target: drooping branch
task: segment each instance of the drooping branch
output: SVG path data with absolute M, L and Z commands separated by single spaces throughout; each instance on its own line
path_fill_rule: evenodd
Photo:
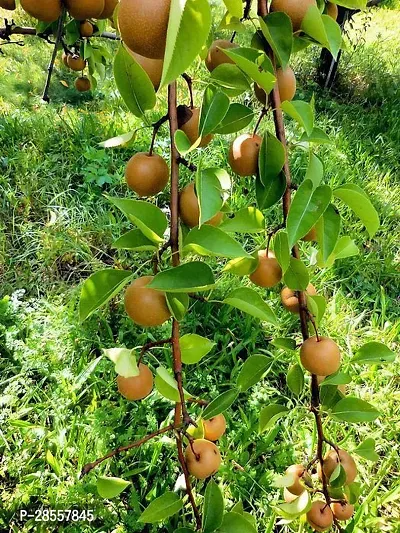
M 48 68 L 48 73 L 44 90 L 42 98 L 43 101 L 48 102 L 50 101 L 49 96 L 49 92 L 50 84 L 55 62 L 57 56 L 58 48 L 62 38 L 64 22 L 66 13 L 66 9 L 67 8 L 63 7 L 62 12 L 59 18 L 58 23 L 56 38 L 54 45 L 52 56 Z
M 171 344 L 173 339 L 169 338 L 167 339 L 160 340 L 158 341 L 150 342 L 146 344 L 142 347 L 138 361 L 138 365 L 141 363 L 144 356 L 148 351 L 152 349 L 152 348 L 165 346 L 167 344 Z

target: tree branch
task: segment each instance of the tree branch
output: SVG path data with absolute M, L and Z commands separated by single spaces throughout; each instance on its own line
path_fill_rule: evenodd
M 161 340 L 147 343 L 142 347 L 139 359 L 138 360 L 138 365 L 141 363 L 144 356 L 150 349 L 157 347 L 161 347 L 167 344 L 171 344 L 173 339 L 169 338 L 167 339 Z
M 59 18 L 58 23 L 56 38 L 52 55 L 48 68 L 48 73 L 44 90 L 42 98 L 43 101 L 48 102 L 50 101 L 49 95 L 49 91 L 51 79 L 58 50 L 58 47 L 61 41 L 63 33 L 63 29 L 66 12 L 66 7 L 62 7 L 62 12 Z

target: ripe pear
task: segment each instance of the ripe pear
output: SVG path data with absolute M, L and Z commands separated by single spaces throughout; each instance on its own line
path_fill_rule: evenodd
M 149 395 L 153 388 L 153 376 L 149 368 L 140 362 L 139 367 L 139 375 L 137 376 L 126 378 L 122 376 L 118 375 L 117 380 L 118 389 L 121 395 L 128 400 L 140 400 Z
M 192 145 L 196 142 L 199 136 L 200 108 L 193 108 L 189 111 L 193 114 L 189 119 L 180 126 L 180 129 L 186 134 L 190 141 Z M 205 147 L 210 143 L 213 138 L 213 134 L 209 134 L 202 138 L 199 147 Z
M 75 80 L 75 88 L 80 92 L 85 92 L 90 90 L 91 89 L 91 85 L 90 81 L 87 77 L 83 76 L 78 78 Z
M 127 48 L 128 51 L 147 73 L 156 91 L 157 91 L 160 85 L 162 75 L 163 67 L 163 60 L 147 58 L 130 50 Z
M 21 6 L 28 14 L 37 19 L 44 22 L 52 22 L 56 20 L 60 17 L 62 11 L 62 7 L 61 0 L 21 0 Z
M 208 50 L 208 54 L 205 60 L 206 68 L 211 72 L 220 65 L 228 63 L 230 64 L 234 64 L 234 61 L 225 54 L 222 49 L 227 49 L 234 48 L 238 47 L 238 45 L 227 40 L 218 39 L 214 41 Z
M 290 101 L 294 98 L 296 91 L 297 86 L 296 79 L 295 75 L 293 71 L 289 66 L 284 69 L 278 68 L 276 71 L 277 82 L 276 83 L 278 87 L 279 91 L 280 97 L 281 102 L 286 101 Z M 258 100 L 265 106 L 267 101 L 267 96 L 265 91 L 257 84 L 254 85 L 255 94 Z
M 98 19 L 105 19 L 112 18 L 114 12 L 119 0 L 105 0 L 103 12 L 98 16 Z
M 163 190 L 166 186 L 169 180 L 169 168 L 166 162 L 160 155 L 154 154 L 150 155 L 146 153 L 141 152 L 134 155 L 128 162 L 125 172 L 125 179 L 130 189 L 140 196 L 154 196 Z
M 87 38 L 92 36 L 94 32 L 94 28 L 92 24 L 88 21 L 87 20 L 80 23 L 80 33 L 81 37 L 85 37 Z
M 162 59 L 164 58 L 171 0 L 134 0 L 121 0 L 118 12 L 118 20 L 121 37 L 125 44 L 133 51 L 145 57 L 153 59 Z
M 322 501 L 314 501 L 310 509 L 307 514 L 307 521 L 312 528 L 316 531 L 321 532 L 328 530 L 332 526 L 333 522 L 333 515 L 329 505 Z
M 350 454 L 344 450 L 339 450 L 339 457 L 335 450 L 331 450 L 325 455 L 324 460 L 324 472 L 328 480 L 329 480 L 332 474 L 338 465 L 339 463 L 339 459 L 340 457 L 340 463 L 346 473 L 346 485 L 352 484 L 356 477 L 358 473 L 356 464 L 354 460 Z M 319 464 L 318 467 L 318 474 L 321 480 L 321 469 Z
M 145 276 L 135 280 L 127 289 L 125 293 L 125 309 L 132 321 L 141 326 L 146 327 L 160 326 L 172 316 L 167 305 L 166 298 L 164 293 L 150 288 L 146 288 L 146 285 L 152 281 L 153 276 Z
M 352 505 L 346 502 L 336 502 L 331 504 L 331 509 L 334 516 L 337 520 L 342 521 L 346 521 L 350 519 L 353 515 L 354 513 L 354 505 Z
M 318 341 L 316 335 L 306 340 L 302 345 L 300 351 L 300 357 L 302 365 L 312 374 L 327 376 L 335 373 L 339 369 L 341 357 L 338 345 L 330 338 L 320 336 Z
M 304 465 L 299 464 L 295 464 L 287 468 L 286 474 L 294 476 L 294 483 L 290 486 L 286 487 L 288 491 L 292 494 L 296 496 L 300 496 L 306 489 L 305 488 L 304 481 L 312 481 Z
M 274 286 L 280 282 L 282 278 L 282 270 L 273 252 L 269 251 L 267 256 L 266 250 L 260 250 L 258 253 L 258 265 L 255 271 L 250 276 L 250 280 L 259 287 L 270 288 Z
M 228 159 L 228 161 L 233 171 L 241 177 L 256 175 L 258 171 L 258 161 L 259 153 L 262 141 L 261 137 L 257 135 L 247 134 L 242 134 L 234 140 L 230 148 Z
M 212 418 L 203 421 L 204 433 L 204 438 L 211 441 L 216 441 L 225 433 L 226 429 L 226 419 L 222 413 Z
M 287 14 L 292 22 L 294 32 L 300 30 L 301 24 L 304 17 L 308 9 L 312 6 L 317 6 L 316 0 L 272 0 L 270 11 L 281 11 Z
M 198 199 L 195 192 L 195 183 L 191 182 L 180 192 L 179 199 L 179 211 L 180 217 L 185 225 L 191 228 L 195 227 L 199 225 L 200 213 Z M 205 223 L 214 226 L 218 226 L 223 217 L 223 213 L 220 212 Z
M 286 287 L 281 290 L 281 300 L 282 304 L 285 308 L 287 310 L 292 313 L 299 313 L 299 301 L 295 291 Z M 315 287 L 311 284 L 309 284 L 306 290 L 306 293 L 311 296 L 315 296 L 317 293 Z
M 185 452 L 185 458 L 189 473 L 198 479 L 204 479 L 211 476 L 217 472 L 221 463 L 221 456 L 218 448 L 214 443 L 204 439 L 195 439 L 192 444 L 188 446 Z
M 1 8 L 12 11 L 16 9 L 16 4 L 15 0 L 0 0 L 0 8 Z
M 328 2 L 326 5 L 326 14 L 336 21 L 338 16 L 338 8 L 337 4 L 331 3 L 333 2 Z
M 75 55 L 76 56 L 68 55 L 67 59 L 67 63 L 70 69 L 74 71 L 83 71 L 86 66 L 86 62 L 82 57 Z
M 79 20 L 83 20 L 95 18 L 98 18 L 104 10 L 105 4 L 104 0 L 65 0 L 65 4 L 68 11 L 72 18 Z

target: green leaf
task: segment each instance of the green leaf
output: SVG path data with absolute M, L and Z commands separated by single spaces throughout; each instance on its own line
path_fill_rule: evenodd
M 180 402 L 180 397 L 177 383 L 173 376 L 169 372 L 165 367 L 159 366 L 157 369 L 157 374 L 155 378 L 155 386 L 158 392 L 165 398 L 174 402 Z M 190 393 L 183 389 L 185 398 L 194 397 Z
M 378 214 L 364 190 L 357 185 L 353 184 L 346 184 L 333 191 L 334 196 L 342 200 L 356 215 L 366 227 L 371 239 L 376 233 L 380 226 L 380 222 Z
M 215 345 L 215 343 L 204 337 L 200 336 L 196 334 L 186 334 L 180 338 L 180 343 L 182 362 L 186 364 L 196 364 L 212 350 Z
M 273 206 L 275 204 L 281 199 L 286 189 L 286 178 L 283 172 L 280 172 L 274 179 L 269 181 L 264 187 L 259 176 L 256 177 L 256 192 L 257 204 L 259 208 L 263 210 Z
M 375 440 L 371 438 L 367 438 L 366 440 L 359 444 L 359 446 L 353 451 L 358 455 L 369 461 L 373 462 L 377 462 L 379 460 L 379 456 L 375 450 Z
M 231 186 L 231 180 L 229 175 L 225 170 L 217 168 L 208 168 L 206 169 L 201 169 L 196 175 L 196 180 L 195 184 L 196 188 L 196 193 L 199 203 L 200 215 L 199 224 L 200 226 L 211 219 L 220 211 L 227 196 L 227 191 L 229 191 Z
M 291 518 L 292 519 L 296 518 L 306 513 L 310 510 L 312 503 L 310 494 L 306 489 L 302 494 L 291 503 L 287 503 L 279 504 L 278 509 L 283 515 Z
M 314 127 L 310 135 L 305 132 L 303 133 L 299 141 L 301 143 L 329 144 L 333 142 L 331 140 L 329 137 L 324 131 L 317 127 Z
M 315 323 L 316 321 L 317 327 L 320 323 L 325 313 L 327 305 L 326 299 L 321 295 L 316 295 L 312 296 L 307 294 L 307 303 L 310 308 L 311 313 L 314 315 Z
M 153 251 L 157 249 L 157 245 L 152 241 L 145 236 L 139 229 L 135 229 L 130 231 L 123 235 L 113 243 L 112 247 L 116 249 L 121 249 L 139 251 Z
M 304 388 L 304 373 L 302 367 L 298 364 L 296 364 L 291 366 L 288 372 L 287 377 L 287 385 L 289 389 L 295 396 L 299 397 L 302 392 Z
M 261 211 L 253 207 L 246 207 L 235 213 L 220 224 L 219 229 L 229 233 L 257 233 L 265 231 L 265 220 Z
M 136 136 L 137 130 L 135 130 L 130 132 L 108 139 L 105 141 L 98 143 L 98 147 L 99 146 L 103 148 L 111 148 L 128 145 L 131 142 L 133 142 Z
M 228 272 L 232 274 L 240 277 L 247 276 L 254 272 L 257 267 L 258 263 L 258 259 L 254 258 L 243 257 L 245 258 L 239 258 L 233 259 L 228 262 L 223 269 L 223 272 Z
M 182 321 L 186 313 L 189 306 L 189 296 L 184 293 L 175 293 L 167 292 L 166 295 L 167 304 L 170 311 L 173 316 L 178 322 Z
M 347 476 L 344 467 L 340 464 L 338 464 L 334 471 L 332 473 L 329 479 L 329 483 L 331 487 L 336 488 L 340 488 L 344 486 L 345 485 Z
M 396 354 L 385 345 L 379 342 L 373 341 L 363 345 L 352 359 L 352 363 L 365 364 L 372 364 L 390 363 L 394 362 L 396 358 Z
M 271 188 L 279 175 L 285 162 L 286 152 L 281 142 L 273 135 L 267 131 L 264 135 L 259 154 L 259 175 L 261 182 L 265 188 Z
M 286 231 L 279 231 L 276 235 L 274 241 L 274 252 L 277 260 L 282 269 L 282 272 L 285 273 L 290 265 L 291 255 L 289 246 L 288 237 Z
M 363 10 L 366 9 L 367 1 L 368 0 L 333 0 L 333 4 L 334 3 L 341 6 L 356 10 L 357 9 Z
M 187 136 L 183 131 L 178 129 L 175 133 L 174 140 L 175 145 L 180 155 L 184 156 L 197 148 L 201 142 L 201 138 L 200 136 L 193 145 Z
M 214 288 L 215 283 L 213 274 L 209 266 L 202 262 L 195 261 L 180 265 L 180 266 L 166 270 L 157 274 L 147 287 L 166 292 L 188 293 L 208 290 Z
M 263 408 L 260 414 L 259 428 L 259 432 L 261 433 L 273 426 L 277 421 L 288 413 L 289 409 L 285 406 L 278 404 L 271 404 Z
M 309 273 L 307 268 L 302 261 L 296 258 L 291 257 L 289 266 L 284 275 L 284 282 L 290 289 L 300 291 L 305 291 L 309 283 Z
M 257 292 L 249 288 L 244 287 L 233 290 L 224 300 L 223 303 L 230 305 L 250 315 L 270 323 L 274 325 L 278 325 L 275 314 L 265 301 L 263 301 L 261 297 Z
M 103 349 L 103 353 L 114 363 L 115 367 L 115 371 L 117 374 L 126 378 L 138 376 L 139 372 L 136 359 L 137 354 L 134 349 L 118 348 L 113 348 L 109 349 Z
M 250 90 L 250 83 L 247 77 L 244 73 L 237 65 L 225 63 L 216 67 L 211 74 L 211 79 L 216 85 L 220 86 L 227 96 L 232 97 L 239 96 L 244 92 Z M 241 106 L 241 104 L 232 104 L 232 106 Z M 234 131 L 228 131 L 224 133 L 234 133 Z M 226 116 L 225 119 L 228 120 Z
M 359 250 L 353 239 L 347 236 L 342 236 L 338 241 L 336 245 L 334 250 L 333 255 L 335 259 L 341 259 L 353 256 L 359 254 Z
M 338 391 L 338 387 L 335 385 L 328 384 L 325 386 L 320 388 L 320 399 L 324 410 L 328 410 L 334 407 L 342 398 L 342 397 Z
M 252 121 L 254 117 L 254 113 L 252 109 L 248 107 L 238 103 L 234 103 L 230 105 L 230 106 L 224 118 L 221 122 L 213 131 L 213 133 L 225 135 L 235 133 L 240 131 L 247 127 Z M 227 66 L 234 66 L 232 65 L 224 65 Z
M 317 237 L 324 263 L 326 263 L 333 252 L 338 241 L 341 228 L 341 218 L 339 212 L 331 203 L 316 224 L 317 233 Z
M 338 372 L 336 373 L 326 377 L 322 382 L 320 385 L 321 387 L 329 385 L 345 385 L 351 383 L 352 379 L 351 378 L 347 373 L 342 372 Z
M 107 499 L 111 499 L 117 496 L 127 488 L 131 483 L 127 481 L 120 478 L 113 477 L 99 476 L 97 479 L 97 489 L 98 493 L 102 498 Z
M 171 6 L 169 20 L 163 71 L 162 75 L 161 86 L 165 86 L 169 84 L 179 77 L 193 62 L 206 42 L 211 28 L 211 9 L 207 0 L 171 0 Z
M 48 449 L 46 453 L 46 460 L 47 462 L 58 477 L 60 477 L 61 473 L 61 468 L 59 463 L 52 453 L 50 449 Z
M 183 243 L 183 249 L 185 250 L 189 249 L 200 255 L 231 258 L 252 257 L 244 250 L 242 246 L 229 235 L 219 228 L 209 225 L 204 225 L 199 228 L 193 228 L 186 237 Z
M 164 236 L 168 223 L 166 215 L 155 205 L 143 200 L 121 199 L 119 198 L 107 197 L 109 201 L 124 213 L 141 231 L 148 239 L 158 244 L 163 242 Z
M 132 272 L 114 269 L 106 269 L 92 274 L 83 284 L 80 297 L 79 308 L 79 318 L 81 322 L 88 318 L 96 310 L 118 294 L 130 280 L 132 277 Z
M 205 421 L 206 420 L 210 419 L 227 410 L 234 402 L 237 398 L 239 394 L 239 390 L 235 388 L 234 389 L 230 389 L 221 394 L 216 398 L 207 406 L 203 412 L 202 417 Z
M 327 185 L 320 186 L 313 190 L 313 184 L 311 180 L 306 180 L 299 187 L 295 195 L 289 211 L 287 222 L 287 230 L 290 248 L 295 245 L 298 240 L 306 235 L 315 225 L 318 220 L 325 211 L 330 203 L 332 196 L 332 190 Z
M 271 344 L 276 347 L 283 350 L 288 351 L 295 351 L 296 349 L 296 342 L 294 339 L 290 338 L 276 338 L 271 341 Z
M 183 507 L 183 501 L 175 492 L 166 492 L 161 496 L 152 501 L 148 507 L 143 512 L 138 519 L 139 522 L 148 523 L 156 523 L 172 516 L 179 512 Z
M 205 493 L 203 509 L 202 532 L 205 533 L 212 533 L 222 524 L 224 509 L 224 501 L 222 493 L 219 487 L 215 481 L 212 478 L 207 485 Z
M 308 166 L 305 177 L 305 180 L 310 179 L 313 183 L 314 188 L 317 188 L 320 184 L 323 178 L 324 174 L 324 169 L 323 164 L 319 157 L 312 152 L 310 152 L 310 157 Z
M 336 59 L 341 46 L 342 40 L 341 31 L 339 25 L 330 17 L 326 15 L 321 15 L 318 6 L 311 6 L 308 10 L 302 21 L 301 28 L 304 32 L 329 50 L 330 50 L 335 59 Z
M 223 0 L 224 3 L 228 11 L 232 16 L 240 19 L 242 17 L 243 13 L 243 5 L 242 0 Z
M 263 376 L 266 372 L 268 368 L 271 364 L 271 360 L 269 357 L 262 355 L 251 355 L 245 362 L 239 373 L 237 380 L 237 386 L 240 391 L 244 392 L 260 381 Z
M 241 70 L 269 94 L 275 85 L 276 79 L 273 73 L 273 68 L 271 62 L 264 52 L 258 51 L 253 48 L 232 48 L 224 51 L 237 65 Z
M 258 533 L 254 526 L 245 516 L 235 512 L 230 511 L 224 515 L 223 520 L 221 527 L 217 531 L 217 533 Z
M 380 414 L 374 407 L 367 402 L 358 398 L 349 396 L 340 400 L 333 408 L 331 414 L 333 417 L 339 420 L 351 423 L 373 422 Z
M 264 36 L 271 47 L 278 62 L 281 67 L 284 68 L 289 64 L 293 46 L 293 30 L 291 20 L 286 13 L 277 11 L 271 13 L 263 19 L 260 16 L 259 20 L 261 29 Z
M 134 58 L 126 49 L 123 44 L 121 44 L 115 57 L 114 62 L 114 78 L 119 92 L 129 110 L 137 117 L 142 117 L 146 110 L 152 109 L 156 103 L 156 96 L 153 84 L 144 70 Z
M 223 92 L 212 85 L 209 85 L 206 89 L 204 94 L 199 125 L 199 132 L 200 137 L 204 137 L 212 132 L 224 119 L 230 106 L 229 98 Z
M 297 122 L 305 131 L 309 136 L 313 132 L 314 124 L 314 111 L 312 107 L 309 103 L 303 101 L 297 100 L 291 101 L 285 101 L 281 103 L 281 107 L 283 111 Z
M 195 530 L 189 528 L 183 527 L 175 530 L 174 533 L 195 533 Z
M 359 482 L 353 482 L 345 488 L 346 496 L 348 500 L 348 502 L 352 505 L 358 503 L 362 490 L 361 483 Z

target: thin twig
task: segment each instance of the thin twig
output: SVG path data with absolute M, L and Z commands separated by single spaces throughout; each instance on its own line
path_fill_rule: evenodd
M 142 347 L 138 361 L 138 365 L 141 363 L 144 356 L 148 351 L 152 349 L 152 348 L 165 346 L 167 344 L 171 344 L 173 339 L 169 338 L 167 339 L 161 340 L 147 343 Z
M 179 157 L 178 162 L 182 165 L 189 169 L 190 171 L 195 172 L 197 171 L 197 166 L 189 162 L 184 158 L 183 157 Z
M 190 108 L 193 109 L 194 107 L 193 85 L 193 83 L 192 79 L 188 74 L 184 73 L 183 72 L 182 77 L 186 82 L 188 87 L 190 98 Z
M 166 116 L 161 117 L 158 121 L 153 124 L 153 132 L 151 144 L 149 150 L 149 156 L 152 156 L 154 148 L 155 141 L 159 130 L 164 123 L 168 121 L 168 114 L 164 115 Z
M 58 50 L 58 47 L 61 41 L 63 32 L 63 28 L 66 12 L 66 7 L 62 7 L 62 12 L 59 18 L 57 31 L 56 38 L 52 55 L 51 60 L 48 67 L 48 73 L 44 90 L 42 98 L 43 101 L 48 102 L 50 101 L 49 96 L 49 91 L 51 79 Z
M 168 240 L 162 245 L 160 249 L 156 251 L 152 259 L 153 271 L 154 275 L 158 274 L 159 268 L 159 264 L 165 251 L 167 251 L 170 246 L 170 240 Z
M 266 107 L 263 107 L 263 108 L 258 119 L 253 132 L 253 138 L 257 133 L 258 129 L 263 119 L 267 114 L 267 110 Z

